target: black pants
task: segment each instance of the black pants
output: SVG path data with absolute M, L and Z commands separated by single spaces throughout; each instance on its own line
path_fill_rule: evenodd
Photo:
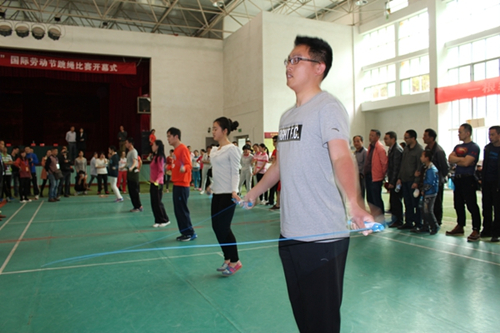
M 142 207 L 141 200 L 140 202 L 139 187 L 139 177 L 138 173 L 131 172 L 127 172 L 127 185 L 129 193 L 133 206 L 134 209 L 138 209 Z
M 364 201 L 365 197 L 366 189 L 364 177 L 364 174 L 359 173 L 359 182 L 361 194 L 361 196 L 363 199 Z
M 174 211 L 177 221 L 179 230 L 181 234 L 191 236 L 195 233 L 191 223 L 190 214 L 187 204 L 189 196 L 190 187 L 183 187 L 173 185 L 173 199 Z
M 108 181 L 107 179 L 108 175 L 106 174 L 98 174 L 97 178 L 98 184 L 98 192 L 102 192 L 101 191 L 104 183 L 104 189 L 107 194 L 108 192 Z
M 38 186 L 37 175 L 35 171 L 35 173 L 31 173 L 32 176 L 31 181 L 33 188 L 33 193 L 35 196 L 40 194 Z
M 340 309 L 342 301 L 344 273 L 349 243 L 349 237 L 338 241 L 325 243 L 303 242 L 288 240 L 279 243 L 279 252 L 283 265 L 289 297 L 296 322 L 300 332 L 324 333 L 340 332 Z
M 88 186 L 89 190 L 91 186 L 95 178 L 96 179 L 99 177 L 95 175 L 91 175 L 91 176 L 90 180 L 88 184 Z
M 19 194 L 19 190 L 20 180 L 19 172 L 12 172 L 12 176 L 14 191 L 14 196 L 16 196 L 16 198 Z
M 20 189 L 19 187 L 20 195 L 20 200 L 28 200 L 28 196 L 30 195 L 30 178 L 20 178 Z
M 42 183 L 40 187 L 40 195 L 43 196 L 43 191 L 47 183 L 48 179 L 44 179 L 43 178 Z
M 268 192 L 267 189 L 264 193 L 259 196 L 259 199 L 262 201 L 263 200 L 267 201 L 268 199 Z M 264 174 L 257 173 L 256 175 L 257 179 L 257 182 L 261 182 L 259 181 L 263 178 Z
M 367 202 L 380 210 L 381 211 L 374 214 L 380 215 L 384 215 L 384 203 L 382 197 L 382 180 L 378 181 L 373 181 L 371 174 L 365 174 L 365 180 L 366 192 Z
M 395 188 L 389 189 L 390 193 L 390 203 L 392 218 L 392 223 L 398 224 L 402 224 L 403 222 L 403 214 L 402 199 L 402 195 L 401 191 L 396 193 Z
M 487 233 L 492 233 L 492 236 L 496 237 L 500 237 L 500 194 L 498 190 L 499 189 L 496 182 L 490 182 L 482 181 L 482 201 L 483 223 L 483 230 Z M 492 218 L 494 213 L 494 219 Z
M 160 184 L 157 186 L 152 183 L 150 185 L 150 193 L 151 205 L 156 224 L 165 223 L 170 222 L 163 203 L 162 202 L 163 188 L 163 184 Z
M 2 198 L 4 193 L 6 198 L 10 198 L 12 197 L 11 188 L 11 183 L 12 175 L 4 175 L 3 178 L 3 191 Z
M 436 199 L 434 205 L 434 214 L 439 225 L 443 224 L 442 223 L 443 211 L 443 200 L 444 188 L 444 184 L 440 183 L 439 185 L 437 194 Z
M 269 205 L 274 205 L 275 203 L 275 195 L 277 192 L 279 182 L 278 181 L 275 185 L 270 188 L 269 195 Z
M 212 200 L 211 207 L 212 223 L 212 227 L 224 254 L 224 259 L 236 264 L 239 259 L 236 243 L 236 239 L 231 229 L 231 224 L 236 205 L 232 201 L 232 194 L 214 194 Z M 235 244 L 233 245 L 223 245 L 225 244 Z
M 59 187 L 59 195 L 64 195 L 69 196 L 70 194 L 70 190 L 71 172 L 69 171 L 63 171 L 62 174 L 63 174 L 63 178 L 60 180 Z
M 478 231 L 481 226 L 481 218 L 478 204 L 477 203 L 477 197 L 476 193 L 477 187 L 477 182 L 474 176 L 469 176 L 460 178 L 455 177 L 454 182 L 455 186 L 454 195 L 454 206 L 457 216 L 457 224 L 463 227 L 466 225 L 466 218 L 465 205 L 472 216 L 472 229 Z

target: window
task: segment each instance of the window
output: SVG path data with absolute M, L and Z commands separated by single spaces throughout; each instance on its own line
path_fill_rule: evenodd
M 452 0 L 447 3 L 444 18 L 443 17 L 445 23 L 443 26 L 447 29 L 445 33 L 446 39 L 447 41 L 457 39 L 500 26 L 500 0 Z
M 446 61 L 449 68 L 448 73 L 448 85 L 452 85 L 474 81 L 478 81 L 486 79 L 500 76 L 500 35 L 490 37 L 454 47 L 449 49 Z
M 396 75 L 395 66 L 393 63 L 392 65 L 384 66 L 380 67 L 370 70 L 364 72 L 364 101 L 372 101 L 394 97 L 396 93 L 395 85 Z
M 405 20 L 399 22 L 399 30 L 398 51 L 398 55 L 402 55 L 406 54 L 427 48 L 429 44 L 429 31 L 428 16 L 427 12 L 425 12 Z
M 372 32 L 365 35 L 362 42 L 364 46 L 365 52 L 363 52 L 365 59 L 363 59 L 363 63 L 370 64 L 395 57 L 395 34 L 394 25 L 391 25 Z
M 424 56 L 408 60 L 401 62 L 400 67 L 401 95 L 413 94 L 422 92 L 429 91 L 429 56 Z

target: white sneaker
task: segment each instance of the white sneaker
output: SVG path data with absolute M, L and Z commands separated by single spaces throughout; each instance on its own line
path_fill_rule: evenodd
M 24 200 L 20 200 L 21 203 L 27 203 L 29 201 Z
M 202 196 L 205 192 L 206 191 L 201 191 L 200 193 Z
M 165 223 L 161 223 L 157 226 L 160 227 L 164 227 L 170 224 L 172 222 L 169 221 Z
M 155 223 L 153 225 L 154 228 L 158 228 L 160 225 L 161 224 Z
M 266 200 L 262 200 L 260 204 L 262 205 L 266 205 L 267 203 L 267 201 Z
M 31 201 L 33 200 L 29 199 L 25 202 L 33 202 Z
M 35 200 L 39 200 L 39 195 L 36 195 L 35 198 Z

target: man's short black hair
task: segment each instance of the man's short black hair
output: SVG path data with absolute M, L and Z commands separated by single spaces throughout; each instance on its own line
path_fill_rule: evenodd
M 388 131 L 390 132 L 386 132 L 385 135 L 387 135 L 392 139 L 396 139 L 397 141 L 397 136 L 396 132 L 392 131 Z
M 167 130 L 167 134 L 169 133 L 173 136 L 178 136 L 179 140 L 181 140 L 181 132 L 178 128 L 172 127 Z
M 131 143 L 133 146 L 134 142 L 134 139 L 131 137 L 127 137 L 126 141 L 128 141 L 130 145 Z
M 411 138 L 416 138 L 417 136 L 417 134 L 415 130 L 411 129 L 409 130 L 406 131 L 406 132 L 410 137 Z
M 464 123 L 459 127 L 462 127 L 472 135 L 473 130 L 471 125 L 468 123 Z
M 500 126 L 493 126 L 488 129 L 490 130 L 494 130 L 498 133 L 496 134 L 500 134 Z
M 382 136 L 381 135 L 381 132 L 379 130 L 375 129 L 372 129 L 369 131 L 374 132 L 375 132 L 378 137 Z
M 329 71 L 332 66 L 333 58 L 333 52 L 331 46 L 327 42 L 322 39 L 313 37 L 301 36 L 297 36 L 294 42 L 295 46 L 304 45 L 309 47 L 309 54 L 311 58 L 325 64 L 325 70 L 323 74 L 323 81 L 329 72 Z
M 436 131 L 430 128 L 429 128 L 424 131 L 424 132 L 428 134 L 429 137 L 433 138 L 434 142 L 436 139 L 437 135 Z
M 358 137 L 359 137 L 362 142 L 364 142 L 363 136 L 359 135 L 355 135 L 354 137 L 353 135 L 353 142 L 355 138 Z
M 115 152 L 116 152 L 116 147 L 113 145 L 112 145 L 108 148 L 110 149 Z

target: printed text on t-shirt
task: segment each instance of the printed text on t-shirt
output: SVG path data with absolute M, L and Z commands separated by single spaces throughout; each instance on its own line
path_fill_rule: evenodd
M 302 128 L 302 127 L 301 123 L 300 125 L 294 125 L 280 129 L 279 134 L 279 140 L 280 142 L 287 141 L 300 141 Z

